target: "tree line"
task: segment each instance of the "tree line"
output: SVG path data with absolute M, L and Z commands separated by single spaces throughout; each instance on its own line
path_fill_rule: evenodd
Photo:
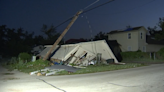
M 48 25 L 43 25 L 42 29 L 40 30 L 48 37 L 45 37 L 41 35 L 34 35 L 34 32 L 29 33 L 28 31 L 23 30 L 23 28 L 13 29 L 15 28 L 7 28 L 7 26 L 5 25 L 1 25 L 0 28 L 0 44 L 1 42 L 0 49 L 0 55 L 3 56 L 16 56 L 21 52 L 26 52 L 30 53 L 33 47 L 38 45 L 53 44 L 54 42 L 54 40 L 56 40 L 60 34 L 56 32 L 54 27 L 53 26 L 49 27 L 46 26 Z
M 7 28 L 7 26 L 5 25 L 1 25 L 0 28 L 0 55 L 3 56 L 17 56 L 19 53 L 24 52 L 31 53 L 31 51 L 34 46 L 43 45 L 47 45 L 52 44 L 57 40 L 60 35 L 60 33 L 58 33 L 53 25 L 49 27 L 46 25 L 44 23 L 41 29 L 41 33 L 42 31 L 46 37 L 45 37 L 42 35 L 34 35 L 34 32 L 28 33 L 30 32 L 26 31 L 22 28 L 15 29 L 13 28 Z M 151 36 L 153 36 L 158 40 L 164 40 L 164 18 L 159 18 L 159 22 L 156 24 L 158 25 L 153 27 L 155 28 L 148 27 L 149 32 Z M 103 32 L 100 31 L 99 33 L 95 35 L 92 39 L 85 39 L 85 40 L 89 41 L 93 40 L 93 41 L 97 40 L 101 40 L 103 39 L 107 40 L 108 38 L 107 33 Z M 63 39 L 59 44 L 63 44 L 64 43 Z M 83 39 L 85 38 L 81 38 Z

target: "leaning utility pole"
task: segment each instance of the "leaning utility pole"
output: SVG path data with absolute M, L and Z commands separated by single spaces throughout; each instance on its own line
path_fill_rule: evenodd
M 63 32 L 56 41 L 47 53 L 43 59 L 43 60 L 47 60 L 49 57 L 51 53 L 56 46 L 57 44 L 58 46 L 58 44 L 61 40 L 63 37 L 67 32 L 76 20 L 80 14 L 85 13 L 92 10 L 102 6 L 111 2 L 115 0 L 111 0 L 107 2 L 92 8 L 85 11 L 81 11 L 83 10 L 77 12 L 74 16 L 71 21 L 68 25 Z M 94 2 L 85 8 L 84 9 L 88 8 L 89 7 L 99 1 L 100 0 L 98 0 Z
M 56 41 L 47 53 L 43 59 L 43 60 L 47 60 L 48 59 L 50 55 L 53 50 L 58 44 L 67 32 L 76 20 L 78 17 L 83 11 L 80 11 L 76 13 L 69 24 L 68 25 L 63 32 Z

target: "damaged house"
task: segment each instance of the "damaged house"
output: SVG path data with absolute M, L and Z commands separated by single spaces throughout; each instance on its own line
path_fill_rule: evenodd
M 115 56 L 108 44 L 105 40 L 98 40 L 100 41 L 84 42 L 73 44 L 59 45 L 55 47 L 53 51 L 52 51 L 49 59 L 54 62 L 59 62 L 57 63 L 66 65 L 73 64 L 80 66 L 88 66 L 90 64 L 95 64 L 96 62 L 99 63 L 100 61 L 100 60 L 105 62 L 108 61 L 113 61 L 114 63 L 118 63 L 120 62 L 120 58 L 119 61 Z M 44 47 L 46 47 L 42 52 L 37 55 L 38 57 L 39 55 L 42 59 L 50 49 L 53 46 L 51 45 L 47 45 Z

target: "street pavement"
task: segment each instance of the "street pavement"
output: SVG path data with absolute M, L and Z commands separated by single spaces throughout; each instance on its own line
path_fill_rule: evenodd
M 2 67 L 0 67 L 0 92 L 51 92 L 164 92 L 164 64 L 155 64 L 153 65 L 135 68 L 119 70 L 105 72 L 95 73 L 85 74 L 73 75 L 53 76 L 39 76 L 31 75 L 17 71 L 17 70 L 11 71 L 13 72 L 8 71 Z M 8 75 L 5 74 L 9 73 L 8 74 Z

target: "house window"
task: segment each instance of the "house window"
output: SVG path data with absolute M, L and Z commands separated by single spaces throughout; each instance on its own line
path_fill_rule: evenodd
M 140 36 L 140 38 L 143 39 L 143 33 L 141 31 Z
M 131 39 L 131 33 L 128 33 L 128 39 Z
M 131 51 L 131 46 L 128 46 L 127 50 L 130 51 Z

